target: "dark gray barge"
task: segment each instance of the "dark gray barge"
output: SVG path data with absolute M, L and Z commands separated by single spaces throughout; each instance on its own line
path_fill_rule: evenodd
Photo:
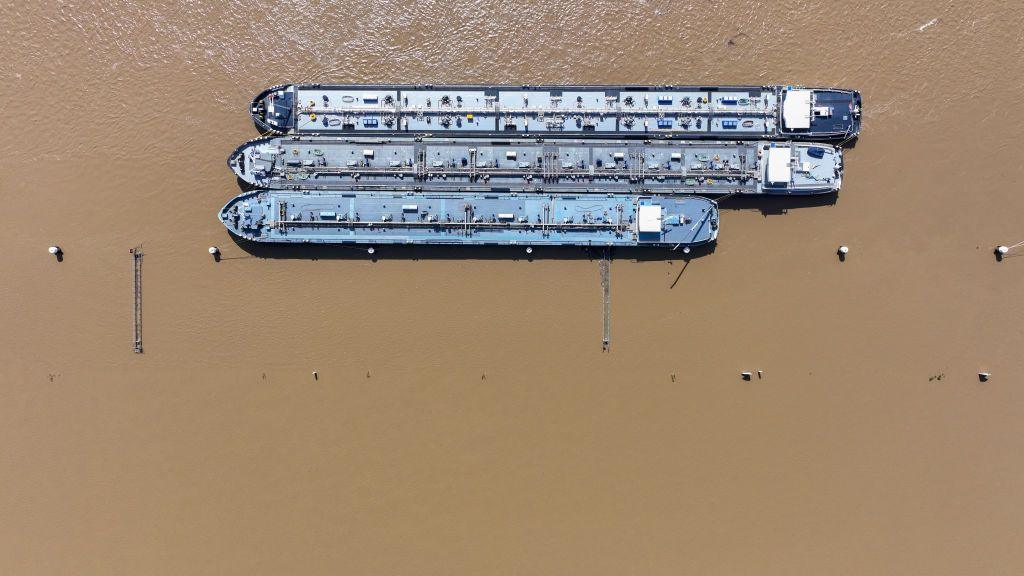
M 252 187 L 301 190 L 353 189 L 387 191 L 438 192 L 562 192 L 600 194 L 695 194 L 715 196 L 730 194 L 808 195 L 838 191 L 842 182 L 842 149 L 824 144 L 738 140 L 732 141 L 569 139 L 538 140 L 462 138 L 360 138 L 292 135 L 255 139 L 237 149 L 228 159 L 229 166 L 240 180 Z

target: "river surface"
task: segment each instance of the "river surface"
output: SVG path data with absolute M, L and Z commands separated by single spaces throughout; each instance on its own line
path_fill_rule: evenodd
M 241 2 L 6 2 L 0 27 L 0 123 L 7 137 L 0 159 L 0 437 L 0 574 L 552 574 L 836 574 L 1007 575 L 1024 573 L 1024 306 L 1024 247 L 997 263 L 991 249 L 1024 240 L 1024 6 L 1019 2 L 565 2 Z M 375 261 L 353 250 L 257 257 L 233 243 L 215 214 L 238 189 L 224 159 L 239 143 L 258 135 L 246 113 L 249 99 L 266 85 L 299 80 L 349 82 L 739 84 L 797 83 L 858 88 L 865 95 L 864 134 L 846 156 L 846 177 L 839 198 L 816 202 L 723 203 L 721 238 L 714 253 L 689 260 L 619 252 L 611 265 L 611 350 L 603 353 L 599 263 L 573 251 L 525 256 L 515 251 L 382 250 Z M 143 355 L 132 352 L 132 246 L 143 247 Z M 54 242 L 66 251 L 60 264 L 45 251 Z M 834 254 L 841 243 L 851 248 L 844 264 Z M 224 251 L 219 264 L 206 251 L 212 244 Z

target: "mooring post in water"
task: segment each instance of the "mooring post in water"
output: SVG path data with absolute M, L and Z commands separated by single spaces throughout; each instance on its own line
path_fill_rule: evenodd
M 142 324 L 142 300 L 141 285 L 142 263 L 143 253 L 140 245 L 128 251 L 132 254 L 133 260 L 133 273 L 134 295 L 133 300 L 134 316 L 134 353 L 143 353 L 141 336 Z
M 1015 244 L 1007 246 L 1005 245 L 999 245 L 995 247 L 994 252 L 997 260 L 1001 261 L 1003 257 L 1016 248 L 1024 245 L 1024 240 Z
M 611 248 L 605 248 L 602 253 L 599 265 L 600 269 L 601 285 L 603 293 L 603 342 L 602 346 L 605 351 L 610 350 L 610 266 Z

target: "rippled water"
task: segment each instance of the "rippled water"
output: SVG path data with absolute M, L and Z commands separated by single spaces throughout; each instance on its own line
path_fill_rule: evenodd
M 0 29 L 0 124 L 10 139 L 0 159 L 0 195 L 7 220 L 0 233 L 0 573 L 392 573 L 554 574 L 803 573 L 1017 574 L 1024 568 L 1021 436 L 1024 260 L 993 261 L 991 247 L 1024 240 L 1020 135 L 1024 126 L 1024 10 L 1019 3 L 615 2 L 570 3 L 103 2 L 8 4 Z M 639 83 L 795 83 L 859 88 L 865 96 L 864 136 L 848 154 L 845 186 L 836 203 L 724 203 L 721 239 L 714 254 L 689 261 L 621 255 L 612 265 L 612 348 L 601 353 L 601 296 L 597 262 L 563 253 L 528 261 L 502 251 L 384 253 L 376 263 L 345 249 L 310 258 L 255 258 L 233 244 L 215 214 L 238 187 L 223 162 L 234 146 L 257 135 L 245 112 L 250 97 L 266 85 L 299 80 L 350 82 Z M 131 246 L 144 247 L 144 355 L 131 353 Z M 67 252 L 59 265 L 44 250 L 54 242 Z M 761 369 L 765 377 L 744 384 L 738 372 Z M 843 265 L 834 256 L 840 242 L 852 248 Z M 214 243 L 225 253 L 218 265 L 205 252 Z

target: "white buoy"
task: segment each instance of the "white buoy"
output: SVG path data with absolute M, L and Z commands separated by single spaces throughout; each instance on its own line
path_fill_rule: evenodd
M 209 247 L 208 252 L 212 255 L 216 255 L 220 252 L 218 247 L 214 246 L 210 246 L 212 247 Z
M 1008 253 L 1009 251 L 1009 247 L 1002 245 L 998 246 L 997 246 L 996 250 L 999 254 L 1004 255 Z
M 987 372 L 982 372 L 978 373 L 979 380 L 982 382 L 986 382 L 990 378 L 991 374 Z
M 533 248 L 531 247 L 527 247 L 525 250 L 526 253 L 528 254 L 532 254 L 533 252 Z
M 691 252 L 691 248 L 688 246 L 683 248 L 683 252 L 684 254 L 688 254 Z
M 48 252 L 52 255 L 56 255 L 61 253 L 62 251 L 60 247 L 56 245 L 48 247 Z
M 837 251 L 841 254 L 848 254 L 849 250 L 848 246 L 842 245 L 841 245 Z
M 372 255 L 373 254 L 375 253 L 375 249 L 374 247 L 371 247 L 367 248 L 367 253 Z

